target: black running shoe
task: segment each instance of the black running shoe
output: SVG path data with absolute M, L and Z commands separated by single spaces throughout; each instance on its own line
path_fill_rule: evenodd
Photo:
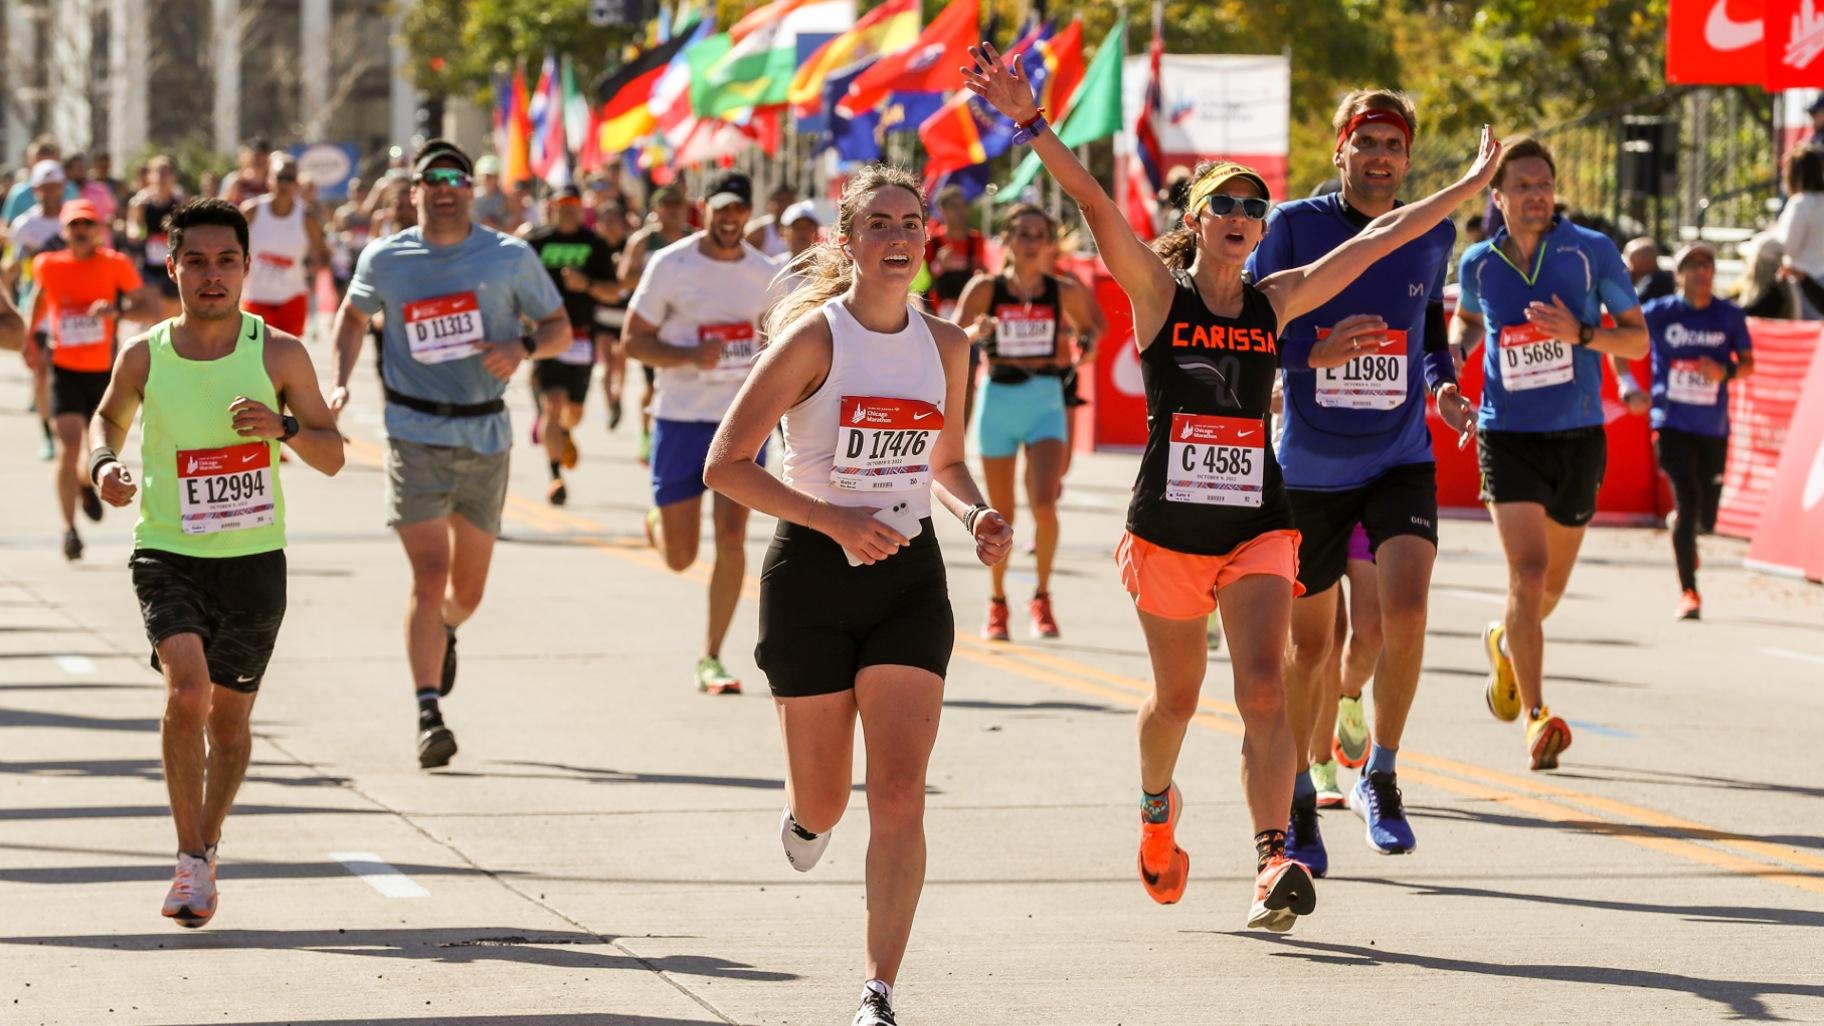
M 99 522 L 103 515 L 103 505 L 97 491 L 92 487 L 86 485 L 81 487 L 80 494 L 80 502 L 84 515 L 93 522 Z
M 446 696 L 452 691 L 455 683 L 457 670 L 456 637 L 455 628 L 446 624 L 446 647 L 443 660 L 439 688 L 439 696 Z
M 84 544 L 74 528 L 69 528 L 63 536 L 62 551 L 67 561 L 74 561 L 80 559 L 84 549 Z
M 884 995 L 871 988 L 864 988 L 864 996 L 850 1026 L 897 1026 L 893 1011 Z
M 608 430 L 613 431 L 617 429 L 621 422 L 623 415 L 621 404 L 617 403 L 609 404 L 608 413 Z
M 418 760 L 422 769 L 440 768 L 447 765 L 458 749 L 454 734 L 443 722 L 440 716 L 425 716 L 420 718 L 420 727 L 417 744 Z

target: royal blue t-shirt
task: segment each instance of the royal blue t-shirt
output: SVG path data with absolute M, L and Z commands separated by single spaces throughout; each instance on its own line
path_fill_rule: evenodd
M 1692 363 L 1706 356 L 1728 366 L 1735 364 L 1737 355 L 1751 352 L 1751 340 L 1743 311 L 1732 302 L 1714 298 L 1703 308 L 1694 307 L 1677 294 L 1650 301 L 1643 309 L 1651 342 L 1651 427 L 1725 438 L 1729 433 L 1727 379 L 1710 385 L 1699 377 Z
M 1542 338 L 1525 317 L 1526 308 L 1534 299 L 1549 304 L 1556 295 L 1584 325 L 1600 326 L 1603 308 L 1615 317 L 1639 306 L 1631 280 L 1617 247 L 1605 236 L 1559 217 L 1541 242 L 1532 267 L 1522 272 L 1498 248 L 1509 237 L 1505 227 L 1489 239 L 1470 247 L 1461 258 L 1459 308 L 1481 312 L 1485 326 L 1483 366 L 1485 377 L 1477 424 L 1482 429 L 1518 432 L 1552 432 L 1603 425 L 1601 397 L 1603 354 L 1564 342 Z
M 1372 265 L 1328 303 L 1282 328 L 1281 349 L 1285 401 L 1283 435 L 1276 450 L 1287 487 L 1328 492 L 1360 487 L 1395 467 L 1434 462 L 1426 415 L 1431 379 L 1456 380 L 1447 352 L 1441 348 L 1430 361 L 1424 352 L 1427 305 L 1440 302 L 1456 228 L 1447 220 Z M 1369 219 L 1346 205 L 1339 192 L 1280 204 L 1270 215 L 1266 234 L 1246 266 L 1257 282 L 1277 272 L 1312 263 L 1357 235 Z M 1393 333 L 1404 332 L 1404 342 L 1327 371 L 1312 370 L 1307 361 L 1319 331 L 1358 313 L 1379 315 Z

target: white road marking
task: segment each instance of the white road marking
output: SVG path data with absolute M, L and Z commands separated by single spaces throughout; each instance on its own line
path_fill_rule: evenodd
M 422 898 L 430 896 L 430 892 L 380 858 L 377 854 L 366 852 L 336 852 L 328 854 L 330 858 L 343 864 L 349 872 L 359 877 L 384 896 L 390 898 Z
M 1784 658 L 1824 665 L 1824 656 L 1775 647 L 1767 647 L 1762 650 L 1768 654 Z
M 1450 588 L 1433 588 L 1434 593 L 1464 599 L 1483 602 L 1495 605 L 1505 605 L 1507 600 L 1504 596 L 1496 596 L 1462 589 Z
M 61 670 L 70 675 L 76 676 L 93 675 L 96 671 L 96 667 L 93 661 L 87 656 L 75 654 L 58 654 L 53 656 L 54 661 Z

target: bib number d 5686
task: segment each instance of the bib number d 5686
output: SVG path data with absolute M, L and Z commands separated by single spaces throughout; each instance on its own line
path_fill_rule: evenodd
M 1571 382 L 1574 375 L 1571 346 L 1534 325 L 1528 323 L 1508 326 L 1501 329 L 1498 347 L 1500 376 L 1504 388 L 1509 392 L 1529 390 Z

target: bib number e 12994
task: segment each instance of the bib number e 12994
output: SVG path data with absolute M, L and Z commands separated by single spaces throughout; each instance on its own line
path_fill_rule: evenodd
M 209 450 L 179 450 L 176 457 L 181 529 L 186 535 L 201 535 L 270 525 L 275 522 L 276 508 L 273 489 L 271 450 L 269 443 L 262 441 Z

